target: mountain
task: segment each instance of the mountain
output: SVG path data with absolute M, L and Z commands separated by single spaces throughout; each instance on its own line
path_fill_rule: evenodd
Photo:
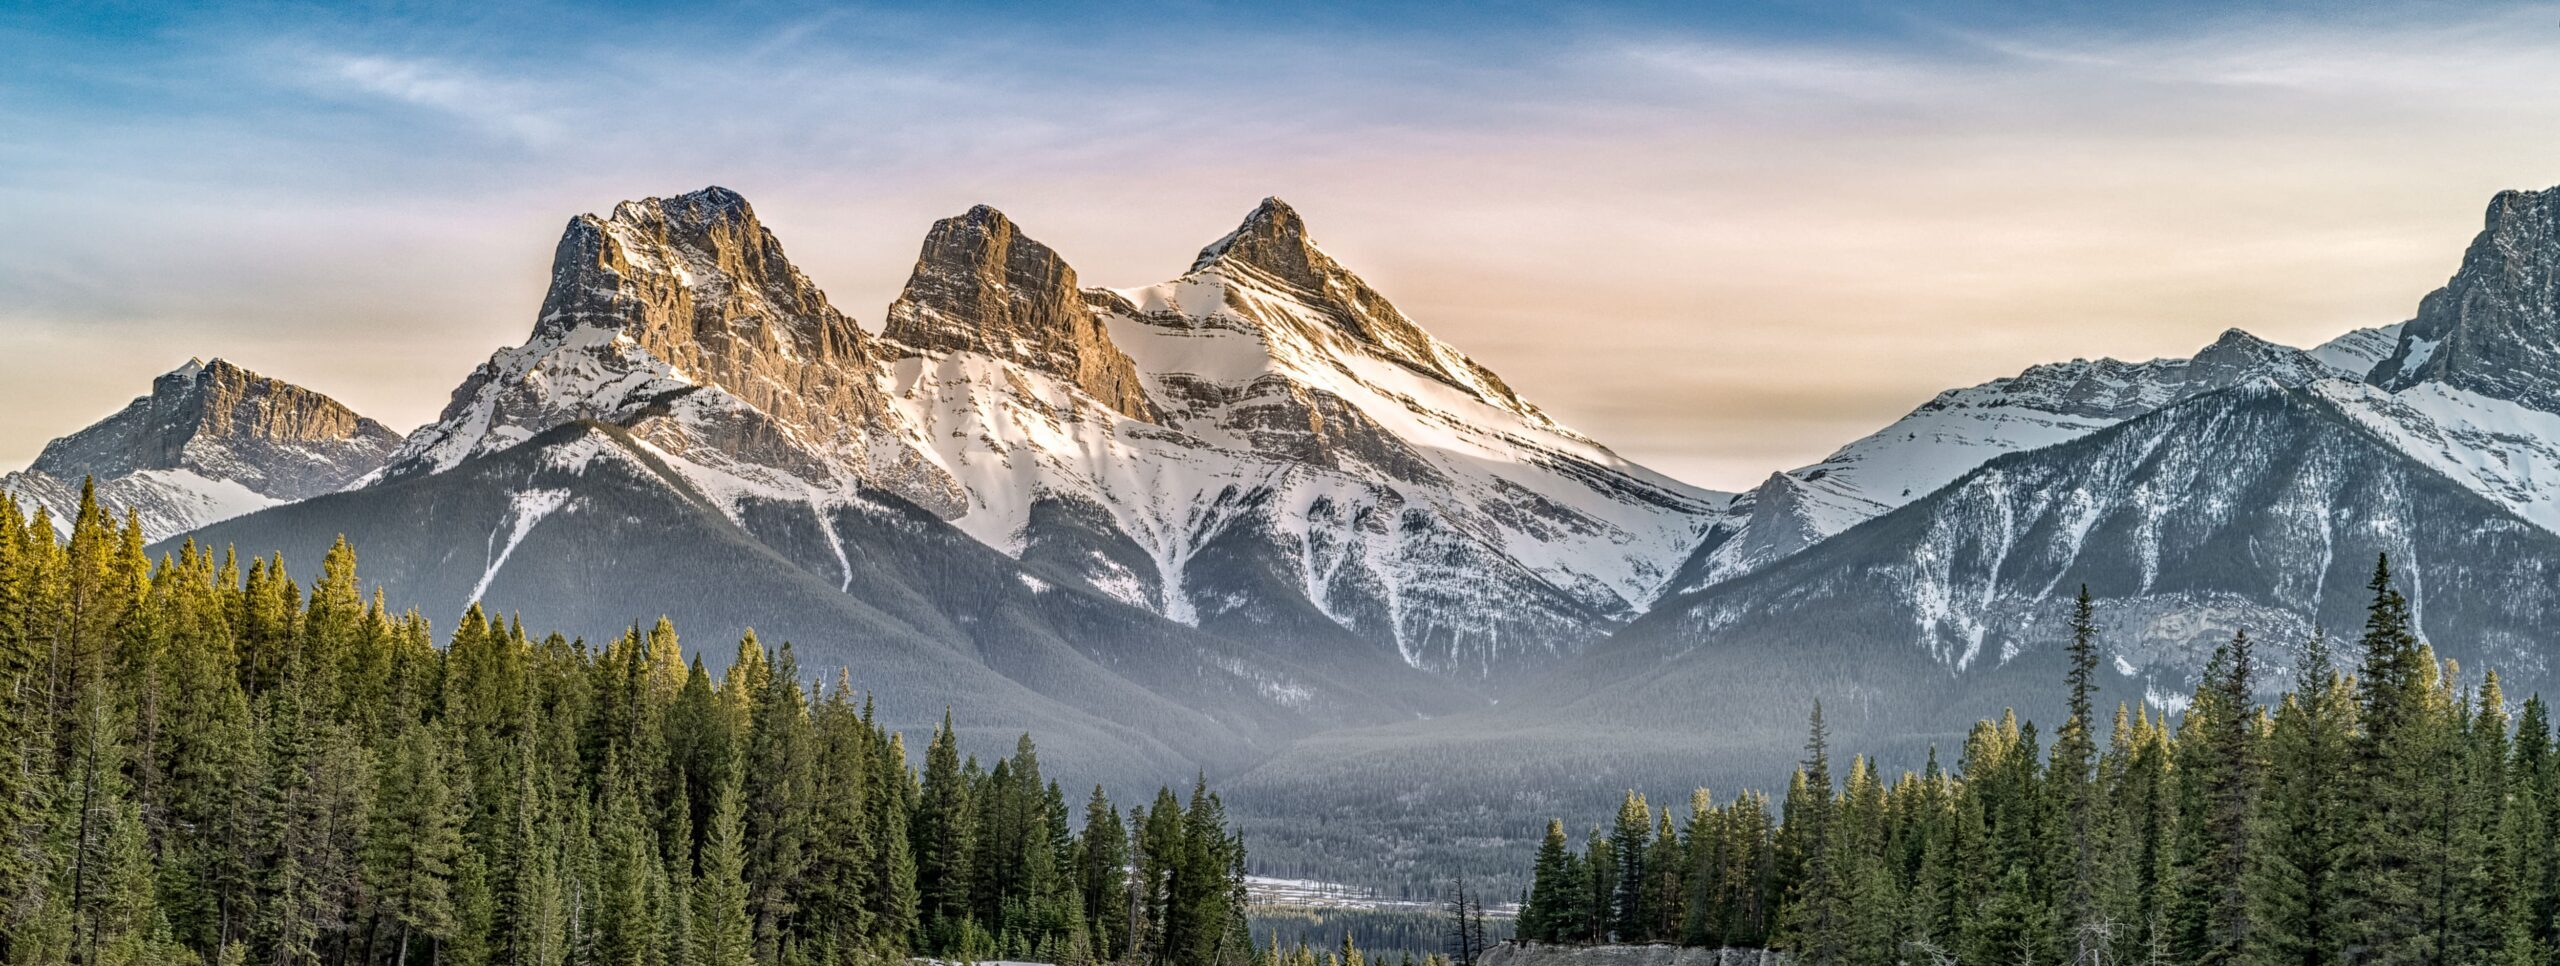
M 2406 322 L 2354 330 L 2306 351 L 2315 359 L 2340 371 L 2357 380 L 2366 380 L 2381 361 L 2391 356 L 2397 347 Z
M 1659 476 L 1562 427 L 1483 367 L 1430 335 L 1314 245 L 1294 210 L 1270 198 L 1170 283 L 1130 290 L 1082 289 L 1059 256 L 986 207 L 937 224 L 883 332 L 892 404 L 967 499 L 954 524 L 1033 567 L 1183 622 L 1318 660 L 1376 660 L 1475 677 L 1552 663 L 1641 612 L 1708 516 L 1730 498 Z
M 2295 386 L 2351 374 L 2337 363 L 2352 364 L 2377 341 L 2364 334 L 2308 352 L 2270 343 L 2233 328 L 2193 356 L 2128 363 L 2108 358 L 2033 366 L 2017 376 L 1945 392 L 1885 428 L 1848 444 L 1819 463 L 1775 475 L 1737 500 L 1711 528 L 1670 586 L 1671 593 L 1691 591 L 1744 574 L 1934 491 L 1996 456 L 2063 443 L 2181 400 L 2263 378 Z
M 551 283 L 527 343 L 495 354 L 463 382 L 438 420 L 410 434 L 381 477 L 387 479 L 447 470 L 468 458 L 500 451 L 556 425 L 580 419 L 624 420 L 663 407 L 671 418 L 654 421 L 652 444 L 696 458 L 708 472 L 736 477 L 713 486 L 728 498 L 751 490 L 839 490 L 865 475 L 893 480 L 901 468 L 897 447 L 873 445 L 890 432 L 872 372 L 875 358 L 871 340 L 798 270 L 741 195 L 715 187 L 673 198 L 622 203 L 607 219 L 585 214 L 571 220 L 555 252 Z
M 775 506 L 798 504 L 814 515 L 874 490 L 926 509 L 1038 574 L 1301 660 L 1424 669 L 1473 677 L 1553 663 L 1639 614 L 1727 497 L 1660 477 L 1557 424 L 1483 367 L 1427 333 L 1313 243 L 1293 209 L 1269 199 L 1172 283 L 1124 291 L 1084 287 L 1065 259 L 986 206 L 935 224 L 879 338 L 866 335 L 793 266 L 741 196 L 715 188 L 572 219 L 556 252 L 553 285 L 526 344 L 497 353 L 465 381 L 439 420 L 411 435 L 375 481 L 438 473 L 579 418 L 627 425 L 737 523 L 754 531 Z
M 2084 583 L 2098 599 L 2111 655 L 2121 672 L 2166 681 L 2163 699 L 2180 693 L 2205 652 L 2242 628 L 2287 645 L 2309 638 L 2315 627 L 2352 628 L 2370 597 L 2364 582 L 2378 553 L 2392 554 L 2411 592 L 2422 630 L 2470 666 L 2493 665 L 2528 683 L 2544 674 L 2536 622 L 2560 610 L 2560 596 L 2533 591 L 2560 535 L 2532 524 L 2413 456 L 2363 422 L 2362 397 L 2259 380 L 2171 406 L 2070 443 L 1999 457 L 1935 493 L 1744 579 L 1667 601 L 1611 644 L 1613 649 L 1656 645 L 1662 654 L 1792 647 L 1836 635 L 1817 628 L 1862 627 L 1855 650 L 1914 648 L 1946 675 L 1958 677 L 2012 662 L 2060 640 L 2060 613 Z
M 950 426 L 912 420 L 913 385 L 895 374 L 920 348 L 868 336 L 801 275 L 742 198 L 718 188 L 571 220 L 556 253 L 551 287 L 525 344 L 500 351 L 462 383 L 439 419 L 411 434 L 362 486 L 195 531 L 197 539 L 311 560 L 344 533 L 362 553 L 367 577 L 442 619 L 474 603 L 593 638 L 669 613 L 697 640 L 725 641 L 748 631 L 795 643 L 809 668 L 845 667 L 880 694 L 888 721 L 921 728 L 952 706 L 964 731 L 993 749 L 1027 726 L 1117 775 L 1167 777 L 1198 767 L 1234 768 L 1320 727 L 1445 713 L 1477 700 L 1464 689 L 1445 687 L 1387 651 L 1339 655 L 1194 627 L 1096 591 L 1066 569 L 968 530 L 966 467 L 927 441 Z M 1127 356 L 1110 357 L 1100 323 L 1061 262 L 1021 241 L 1018 254 L 964 265 L 969 222 L 939 226 L 889 332 L 930 344 L 929 330 L 1007 332 L 950 352 L 992 366 L 984 392 L 1059 373 L 1055 412 L 1075 421 L 1122 406 L 1152 413 L 1146 396 L 1096 397 L 1083 386 L 1135 388 Z M 998 360 L 979 351 L 1052 338 L 1054 346 Z M 1008 397 L 1006 414 L 1026 417 L 1032 404 Z M 1083 345 L 1097 365 L 1065 359 Z M 984 211 L 977 230 L 1003 224 Z
M 2501 191 L 2489 205 L 2483 230 L 2472 241 L 2457 272 L 2445 286 L 2424 297 L 2415 317 L 2403 325 L 2394 351 L 2371 371 L 2370 381 L 2394 390 L 2431 382 L 2548 412 L 2560 411 L 2560 346 L 2550 337 L 2560 330 L 2560 187 L 2545 191 Z
M 570 220 L 530 334 L 471 373 L 435 422 L 325 474 L 265 472 L 314 486 L 287 503 L 191 531 L 197 538 L 313 559 L 342 532 L 365 554 L 366 574 L 440 619 L 475 603 L 596 638 L 666 612 L 698 640 L 790 639 L 813 670 L 841 666 L 880 691 L 891 722 L 922 727 L 948 706 L 978 749 L 1029 726 L 1132 783 L 1204 766 L 1228 775 L 1265 854 L 1317 868 L 1412 867 L 1365 844 L 1421 804 L 1499 824 L 1560 809 L 1542 788 L 1645 785 L 1675 774 L 1762 785 L 1792 758 L 1804 711 L 1819 697 L 1842 740 L 1908 760 L 1997 705 L 2050 718 L 2061 606 L 2086 583 L 2104 622 L 2109 695 L 2175 708 L 2208 648 L 2248 628 L 2279 673 L 2315 630 L 2354 627 L 2374 556 L 2391 553 L 2427 636 L 2466 666 L 2495 665 L 2519 688 L 2558 683 L 2537 637 L 2560 606 L 2543 563 L 2560 555 L 2560 357 L 2560 192 L 2502 194 L 2458 270 L 2410 319 L 2295 350 L 2232 329 L 2187 359 L 2075 360 L 1940 394 L 1889 426 L 1737 496 L 1665 479 L 1563 426 L 1326 254 L 1291 207 L 1268 198 L 1170 282 L 1097 288 L 1005 214 L 983 205 L 935 223 L 876 336 L 834 306 L 737 194 L 716 187 Z M 84 431 L 57 462 L 110 466 L 175 402 Z M 1344 821 L 1310 830 L 1288 819 L 1318 812 Z
M 2523 519 L 2371 431 L 2350 399 L 2265 378 L 2186 400 L 2067 442 L 1998 456 L 1947 486 L 1753 572 L 1672 597 L 1573 662 L 1504 690 L 1499 705 L 1451 717 L 1322 734 L 1302 741 L 1237 782 L 1233 796 L 1256 836 L 1266 854 L 1314 867 L 1372 870 L 1365 851 L 1334 836 L 1307 835 L 1279 817 L 1323 812 L 1347 827 L 1416 829 L 1448 814 L 1505 822 L 1506 850 L 1525 857 L 1541 814 L 1599 815 L 1624 787 L 1668 794 L 1697 785 L 1772 788 L 1801 751 L 1807 713 L 1819 702 L 1836 746 L 1882 756 L 1886 768 L 1919 767 L 1929 749 L 1954 754 L 1969 723 L 2007 707 L 2050 728 L 2059 719 L 2068 605 L 2084 583 L 2095 598 L 2103 657 L 2101 701 L 2181 707 L 2211 649 L 2243 629 L 2260 642 L 2261 684 L 2271 690 L 2286 684 L 2304 643 L 2325 628 L 2335 649 L 2352 648 L 2377 555 L 2388 553 L 2425 638 L 2466 669 L 2496 668 L 2515 694 L 2560 687 L 2546 637 L 2560 613 L 2551 567 L 2560 559 L 2560 535 Z M 1391 781 L 1401 794 L 1392 800 L 1357 791 Z M 1462 861 L 1455 853 L 1403 860 L 1428 865 Z
M 2495 668 L 2514 693 L 2560 687 L 2546 634 L 2560 614 L 2551 567 L 2560 557 L 2560 417 L 2542 379 L 2560 375 L 2560 317 L 2551 312 L 2560 192 L 2502 194 L 2452 279 L 2403 324 L 2360 330 L 2304 353 L 2231 331 L 2191 360 L 2062 363 L 1942 395 L 1898 423 L 1742 496 L 1712 528 L 1663 600 L 1608 640 L 1549 672 L 1501 688 L 1499 705 L 1454 716 L 1316 735 L 1254 769 L 1236 787 L 1240 813 L 1258 817 L 1324 812 L 1349 825 L 1421 832 L 1434 815 L 1498 816 L 1512 824 L 1505 847 L 1526 855 L 1540 813 L 1601 814 L 1621 787 L 1675 793 L 1695 782 L 1770 787 L 1799 753 L 1806 713 L 1819 701 L 1836 742 L 1903 766 L 1960 746 L 1965 726 L 2006 706 L 2049 725 L 2058 718 L 2066 607 L 2083 584 L 2095 598 L 2105 656 L 2101 699 L 2179 708 L 2210 650 L 2243 629 L 2261 642 L 2262 686 L 2282 686 L 2305 643 L 2325 631 L 2333 647 L 2352 647 L 2376 557 L 2388 553 L 2425 639 L 2465 669 Z M 1253 825 L 1264 851 L 1310 867 L 1371 868 L 1366 853 L 1339 836 L 1306 835 L 1275 819 Z M 1397 799 L 1327 790 L 1368 787 L 1394 780 Z M 1459 862 L 1402 855 L 1405 865 Z
M 694 484 L 700 471 L 650 444 L 654 413 L 624 425 L 585 420 L 561 424 L 497 453 L 467 459 L 440 473 L 410 476 L 251 514 L 192 533 L 202 543 L 283 552 L 290 561 L 314 561 L 342 533 L 359 550 L 362 577 L 445 622 L 470 603 L 595 640 L 666 614 L 717 665 L 743 633 L 793 644 L 804 669 L 829 676 L 839 667 L 878 696 L 882 719 L 910 731 L 931 726 L 948 707 L 974 749 L 1001 749 L 1023 730 L 1037 731 L 1047 750 L 1122 788 L 1157 782 L 1201 768 L 1227 771 L 1321 725 L 1443 710 L 1192 631 L 1114 601 L 1046 584 L 912 505 L 884 493 L 857 494 L 823 505 L 740 502 Z
M 396 433 L 319 393 L 257 374 L 218 358 L 208 362 L 194 360 L 153 380 L 152 391 L 96 424 L 50 442 L 28 469 L 0 476 L 0 487 L 29 503 L 47 508 L 57 523 L 67 524 L 77 507 L 83 480 L 95 480 L 99 501 L 119 516 L 129 511 L 140 519 L 146 538 L 156 540 L 257 509 L 332 492 L 377 469 L 400 441 Z

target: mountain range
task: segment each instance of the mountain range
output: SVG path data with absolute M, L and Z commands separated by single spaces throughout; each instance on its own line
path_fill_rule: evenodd
M 1555 808 L 1558 784 L 1610 789 L 1710 771 L 1764 783 L 1818 698 L 1844 738 L 1915 756 L 1998 703 L 2048 713 L 2064 605 L 2085 584 L 2104 625 L 2110 695 L 2174 709 L 2209 649 L 2242 628 L 2269 642 L 2278 674 L 2314 635 L 2352 633 L 2376 555 L 2390 553 L 2427 637 L 2466 667 L 2496 666 L 2517 693 L 2555 683 L 2542 633 L 2560 599 L 2560 191 L 2500 193 L 2453 277 L 2409 318 L 2299 350 L 2231 330 L 2187 359 L 2064 361 L 1936 396 L 1891 425 L 1737 495 L 1691 486 L 1635 464 L 1558 422 L 1324 253 L 1291 207 L 1268 198 L 1170 281 L 1126 290 L 1085 286 L 1063 256 L 986 206 L 937 222 L 876 333 L 831 304 L 736 192 L 713 188 L 570 220 L 530 333 L 465 377 L 436 421 L 400 436 L 320 395 L 221 361 L 187 363 L 121 412 L 59 440 L 0 486 L 60 517 L 85 479 L 163 544 L 189 539 L 312 562 L 343 533 L 390 595 L 443 622 L 475 604 L 594 638 L 667 614 L 695 641 L 790 640 L 805 667 L 850 669 L 893 724 L 915 730 L 949 709 L 971 743 L 989 751 L 1024 729 L 1111 780 L 1145 784 L 1202 769 L 1232 780 L 1248 816 L 1341 815 L 1376 829 L 1451 804 L 1506 831 Z M 1304 870 L 1392 877 L 1398 861 L 1279 825 L 1257 855 Z

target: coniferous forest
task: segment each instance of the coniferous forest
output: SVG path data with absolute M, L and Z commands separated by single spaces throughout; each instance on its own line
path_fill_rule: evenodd
M 1044 776 L 1030 739 L 990 768 L 962 757 L 947 718 L 916 770 L 842 675 L 827 687 L 806 687 L 789 645 L 767 649 L 749 635 L 720 677 L 683 658 L 668 622 L 593 647 L 470 611 L 439 648 L 426 621 L 360 591 L 354 552 L 341 543 L 302 587 L 279 558 L 241 563 L 194 545 L 152 562 L 136 522 L 114 522 L 86 498 L 68 534 L 0 496 L 0 863 L 0 938 L 7 963 L 540 964 L 597 963 L 672 966 L 875 962 L 920 954 L 959 959 L 1011 957 L 1062 963 L 1241 964 L 1252 958 L 1243 915 L 1243 849 L 1216 796 L 1196 786 L 1185 802 L 1169 790 L 1124 814 L 1097 789 L 1074 798 Z
M 1629 793 L 1613 822 L 1575 843 L 1562 822 L 1550 822 L 1518 925 L 1522 938 L 1555 943 L 1635 942 L 1788 949 L 1803 963 L 2551 964 L 2560 946 L 2560 760 L 2548 707 L 2537 695 L 2512 707 L 2494 672 L 2469 680 L 2421 641 L 2385 558 L 2377 567 L 2358 653 L 2333 655 L 2316 640 L 2306 648 L 2279 698 L 2260 703 L 2262 666 L 2245 632 L 2217 649 L 2192 696 L 2175 714 L 2119 705 L 2103 737 L 2096 716 L 2097 629 L 2085 590 L 2070 622 L 2069 718 L 2048 739 L 2013 715 L 1975 725 L 1950 770 L 1932 754 L 1924 770 L 1889 778 L 1858 757 L 1840 774 L 1815 706 L 1806 756 L 1783 797 L 1694 795 L 1683 817 Z

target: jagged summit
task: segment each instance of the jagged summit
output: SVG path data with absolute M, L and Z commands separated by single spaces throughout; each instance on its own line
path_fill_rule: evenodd
M 592 324 L 629 331 L 637 341 L 680 364 L 699 363 L 701 355 L 734 348 L 780 352 L 828 363 L 861 354 L 863 335 L 786 256 L 779 241 L 759 222 L 743 196 L 714 186 L 684 195 L 617 204 L 609 220 L 586 214 L 571 220 L 555 252 L 552 281 L 538 318 L 536 335 Z
M 869 337 L 793 264 L 741 195 L 713 186 L 684 195 L 620 203 L 607 219 L 590 214 L 571 219 L 555 252 L 551 283 L 527 343 L 498 352 L 461 385 L 438 420 L 412 434 L 388 472 L 394 476 L 445 470 L 465 459 L 514 445 L 549 427 L 583 418 L 623 423 L 702 388 L 720 392 L 690 402 L 700 412 L 688 431 L 659 440 L 670 449 L 691 448 L 703 436 L 731 436 L 761 463 L 813 464 L 804 447 L 866 447 L 885 405 L 873 380 L 877 359 Z
M 1282 278 L 1316 283 L 1315 262 L 1323 257 L 1308 239 L 1302 217 L 1277 196 L 1264 198 L 1236 229 L 1201 250 L 1191 268 L 1196 272 L 1224 258 L 1252 266 Z
M 630 200 L 617 203 L 612 216 L 617 220 L 645 220 L 653 217 L 686 222 L 705 222 L 724 219 L 753 220 L 754 214 L 746 199 L 739 192 L 714 184 L 696 191 L 667 198 L 653 197 L 634 201 Z
M 1075 271 L 1054 250 L 1022 234 L 1018 226 L 995 208 L 978 204 L 959 216 L 938 220 L 928 234 L 902 296 L 889 308 L 883 335 L 893 342 L 924 352 L 974 351 L 1064 377 L 1123 416 L 1152 421 L 1156 416 L 1130 358 L 1116 346 L 1079 289 Z
M 151 391 L 104 421 L 48 444 L 31 468 L 59 477 L 117 478 L 139 470 L 179 468 L 189 460 L 191 446 L 220 441 L 287 445 L 338 440 L 370 440 L 377 443 L 394 436 L 385 426 L 359 416 L 327 396 L 249 371 L 218 357 L 208 362 L 196 358 L 154 379 Z M 303 480 L 278 479 L 275 486 L 302 496 Z
M 101 500 L 119 511 L 131 511 L 143 518 L 146 536 L 155 539 L 267 505 L 333 492 L 376 468 L 398 443 L 398 434 L 319 393 L 255 373 L 218 357 L 207 362 L 199 357 L 153 379 L 151 391 L 97 424 L 50 442 L 28 470 L 0 478 L 0 487 L 60 510 L 75 503 L 82 479 L 98 480 Z
M 2494 197 L 2486 212 L 2483 229 L 2472 241 L 2459 268 L 2446 285 L 2423 298 L 2416 316 L 2402 329 L 2397 347 L 2371 372 L 2373 382 L 2396 390 L 2430 381 L 2551 412 L 2560 412 L 2560 187 L 2538 191 L 2504 191 Z
M 1272 197 L 1264 199 L 1236 229 L 1202 250 L 1183 280 L 1216 283 L 1225 289 L 1225 310 L 1266 330 L 1297 327 L 1299 319 L 1316 322 L 1324 331 L 1304 333 L 1321 339 L 1346 341 L 1367 355 L 1406 367 L 1550 429 L 1561 429 L 1486 368 L 1422 329 L 1367 283 L 1326 254 L 1310 239 L 1302 217 L 1282 200 Z

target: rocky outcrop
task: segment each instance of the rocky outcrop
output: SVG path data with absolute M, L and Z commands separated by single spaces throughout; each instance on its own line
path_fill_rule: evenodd
M 580 325 L 619 331 L 648 353 L 702 382 L 716 384 L 773 417 L 830 433 L 860 422 L 880 407 L 868 373 L 875 361 L 865 334 L 787 259 L 778 240 L 761 224 L 744 198 L 717 186 L 673 198 L 621 203 L 607 219 L 585 214 L 570 222 L 555 254 L 552 280 L 533 337 L 565 336 Z
M 146 536 L 155 539 L 271 503 L 298 500 L 338 490 L 379 467 L 400 441 L 398 435 L 322 394 L 258 374 L 218 358 L 209 362 L 194 360 L 155 379 L 151 391 L 99 423 L 49 443 L 29 469 L 0 479 L 0 486 L 61 513 L 75 504 L 82 479 L 97 480 L 101 501 L 119 513 L 130 511 L 143 518 Z
M 586 419 L 618 425 L 665 452 L 689 455 L 745 487 L 840 490 L 864 478 L 945 513 L 956 507 L 949 481 L 902 446 L 877 444 L 900 435 L 877 382 L 880 362 L 873 342 L 791 263 L 742 197 L 713 186 L 687 195 L 619 204 L 608 218 L 585 214 L 569 222 L 555 253 L 551 284 L 532 333 L 523 345 L 498 352 L 463 382 L 438 420 L 410 435 L 384 476 L 389 479 L 440 472 L 471 457 L 503 450 L 554 426 Z
M 2483 231 L 2472 241 L 2457 272 L 2446 285 L 2422 299 L 2417 315 L 2402 329 L 2397 349 L 2372 371 L 2371 381 L 2396 391 L 2423 382 L 2437 382 L 2486 396 L 2514 401 L 2547 412 L 2560 412 L 2560 188 L 2537 191 L 2509 191 L 2498 194 L 2488 208 Z
M 208 362 L 193 361 L 154 380 L 152 391 L 98 424 L 48 444 L 31 468 L 61 478 L 116 478 L 147 469 L 192 469 L 232 480 L 258 492 L 281 499 L 296 499 L 336 490 L 368 470 L 397 443 L 397 434 L 322 394 L 257 374 L 218 358 Z
M 1075 271 L 1050 248 L 1023 235 L 1015 224 L 995 209 L 980 205 L 957 217 L 942 219 L 932 227 L 901 297 L 889 309 L 883 334 L 890 340 L 921 352 L 973 351 L 1063 377 L 1113 410 L 1138 420 L 1153 421 L 1156 415 L 1130 358 L 1112 343 L 1103 323 L 1079 291 Z

